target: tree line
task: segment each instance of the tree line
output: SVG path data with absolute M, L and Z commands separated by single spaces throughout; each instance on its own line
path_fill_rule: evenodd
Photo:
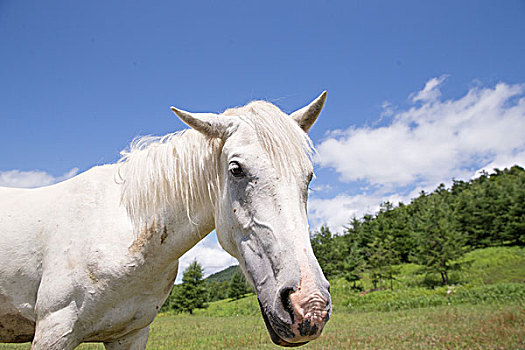
M 342 233 L 334 234 L 325 225 L 311 237 L 314 252 L 324 272 L 328 279 L 341 277 L 351 282 L 357 288 L 356 282 L 362 279 L 364 272 L 370 277 L 375 289 L 389 287 L 393 290 L 393 281 L 397 272 L 398 265 L 402 263 L 415 263 L 421 266 L 421 273 L 440 275 L 441 284 L 449 284 L 449 272 L 460 267 L 458 261 L 464 254 L 474 249 L 493 246 L 525 246 L 525 170 L 517 165 L 509 169 L 497 170 L 491 174 L 484 172 L 478 177 L 469 181 L 453 181 L 453 185 L 448 189 L 442 184 L 431 193 L 422 192 L 407 205 L 400 203 L 396 206 L 389 202 L 383 203 L 377 213 L 351 219 Z

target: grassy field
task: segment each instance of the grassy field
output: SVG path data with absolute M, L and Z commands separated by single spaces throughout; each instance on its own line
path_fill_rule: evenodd
M 395 289 L 363 294 L 352 289 L 350 284 L 343 280 L 332 280 L 333 316 L 319 339 L 301 348 L 304 349 L 525 349 L 525 248 L 488 248 L 468 253 L 464 259 L 470 261 L 463 270 L 453 273 L 452 277 L 458 284 L 454 286 L 427 288 L 423 287 L 426 277 L 417 273 L 417 266 L 406 264 L 400 267 L 402 271 L 395 282 Z M 152 325 L 147 349 L 277 349 L 270 340 L 261 317 L 256 297 L 252 295 L 236 301 L 224 300 L 211 303 L 208 308 L 195 310 L 195 315 L 164 313 L 159 315 Z M 30 349 L 30 344 L 12 345 L 0 344 L 0 350 L 11 349 Z M 104 349 L 101 344 L 83 344 L 79 349 Z M 370 283 L 364 278 L 364 288 L 369 289 Z
M 525 349 L 525 309 L 514 305 L 502 306 L 469 306 L 463 305 L 458 307 L 445 307 L 418 309 L 392 312 L 375 312 L 351 314 L 345 313 L 335 314 L 326 327 L 321 338 L 303 347 L 305 349 L 482 349 Z M 154 325 L 148 349 L 270 349 L 278 348 L 270 342 L 263 322 L 260 316 L 243 316 L 223 318 L 202 316 L 165 316 L 158 319 Z
M 303 347 L 303 349 L 525 349 L 525 309 L 519 305 L 460 305 L 387 312 L 335 313 L 325 329 L 321 338 Z M 147 349 L 275 349 L 268 336 L 261 316 L 216 317 L 200 315 L 178 315 L 162 314 L 153 322 Z M 30 349 L 29 343 L 21 345 L 0 345 L 0 349 Z M 104 349 L 100 344 L 84 344 L 77 349 Z

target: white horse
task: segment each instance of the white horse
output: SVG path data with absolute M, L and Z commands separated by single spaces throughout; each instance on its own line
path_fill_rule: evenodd
M 254 285 L 265 322 L 272 340 L 281 346 L 297 346 L 317 338 L 331 313 L 329 286 L 311 249 L 306 211 L 308 184 L 314 174 L 310 158 L 312 150 L 311 142 L 306 133 L 316 120 L 324 104 L 326 92 L 309 105 L 288 116 L 272 104 L 259 100 L 242 107 L 228 110 L 221 115 L 185 112 L 171 107 L 176 115 L 193 129 L 156 138 L 144 138 L 132 144 L 119 163 L 95 167 L 67 181 L 38 189 L 0 188 L 0 342 L 32 342 L 32 349 L 72 349 L 82 342 L 103 342 L 107 349 L 145 349 L 149 327 L 172 288 L 180 257 L 215 228 L 221 246 L 238 260 L 247 279 Z

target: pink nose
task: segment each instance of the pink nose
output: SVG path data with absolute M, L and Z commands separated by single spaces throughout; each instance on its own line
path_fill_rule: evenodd
M 329 316 L 328 301 L 319 290 L 311 290 L 309 291 L 300 287 L 296 292 L 290 294 L 289 298 L 294 312 L 294 321 L 292 327 L 292 331 L 296 337 L 293 339 L 288 340 L 290 341 L 308 341 L 317 338 L 320 334 Z

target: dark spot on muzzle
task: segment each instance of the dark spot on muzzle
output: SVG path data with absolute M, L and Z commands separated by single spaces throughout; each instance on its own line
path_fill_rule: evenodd
M 308 343 L 308 342 L 291 343 L 284 340 L 281 337 L 277 332 L 281 333 L 284 336 L 288 337 L 293 338 L 294 336 L 289 327 L 285 325 L 277 318 L 270 313 L 267 313 L 264 309 L 259 299 L 258 300 L 261 312 L 266 326 L 271 339 L 274 344 L 279 345 L 285 347 L 296 347 L 304 345 Z M 268 316 L 272 317 L 272 321 L 271 323 Z M 275 326 L 276 330 L 273 330 Z
M 318 330 L 318 326 L 316 325 L 311 326 L 310 320 L 304 320 L 303 322 L 299 323 L 298 328 L 299 332 L 301 336 L 312 336 L 317 334 Z

